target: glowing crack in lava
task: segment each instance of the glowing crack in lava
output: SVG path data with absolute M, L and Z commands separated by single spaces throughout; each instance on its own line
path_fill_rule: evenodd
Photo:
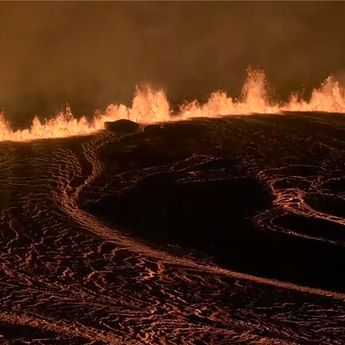
M 291 94 L 289 101 L 284 103 L 271 99 L 268 84 L 264 72 L 260 70 L 249 69 L 239 99 L 234 99 L 221 90 L 212 93 L 206 103 L 202 104 L 195 100 L 186 104 L 181 105 L 178 112 L 173 112 L 163 90 L 155 90 L 149 84 L 136 88 L 131 108 L 121 104 L 110 104 L 103 113 L 96 113 L 90 121 L 87 117 L 75 118 L 68 107 L 65 112 L 61 112 L 55 117 L 42 122 L 38 117 L 34 118 L 30 128 L 16 131 L 12 130 L 11 126 L 4 113 L 0 114 L 0 141 L 22 141 L 47 138 L 55 138 L 89 134 L 104 129 L 104 122 L 126 119 L 142 123 L 148 123 L 178 120 L 194 117 L 210 117 L 226 115 L 238 115 L 256 113 L 268 114 L 281 113 L 285 111 L 317 111 L 345 113 L 345 90 L 331 75 L 324 81 L 319 88 L 315 88 L 308 100 L 301 98 L 298 93 Z

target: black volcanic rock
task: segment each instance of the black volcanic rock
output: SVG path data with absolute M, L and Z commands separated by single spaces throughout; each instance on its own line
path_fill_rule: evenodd
M 345 283 L 343 278 L 344 246 L 344 224 L 332 221 L 333 216 L 344 217 L 344 143 L 341 131 L 344 127 L 345 117 L 334 114 L 302 113 L 287 115 L 258 115 L 209 119 L 204 118 L 184 121 L 150 125 L 135 133 L 103 146 L 100 150 L 100 155 L 106 174 L 97 180 L 93 193 L 84 199 L 83 208 L 130 235 L 155 245 L 170 249 L 178 247 L 196 250 L 199 255 L 210 256 L 216 263 L 237 271 L 313 286 L 344 291 Z M 299 211 L 300 198 L 315 211 L 324 212 L 327 216 L 323 220 L 312 210 L 308 216 Z M 290 212 L 291 207 L 296 207 L 296 212 Z M 285 208 L 284 199 L 290 207 Z
M 111 122 L 105 122 L 105 127 L 107 130 L 121 134 L 124 134 L 134 132 L 139 128 L 139 124 L 135 122 L 129 120 L 123 119 Z

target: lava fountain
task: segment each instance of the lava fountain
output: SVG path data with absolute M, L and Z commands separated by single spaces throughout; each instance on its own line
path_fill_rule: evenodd
M 104 129 L 104 122 L 126 119 L 142 123 L 149 123 L 182 120 L 194 117 L 212 117 L 226 115 L 242 115 L 255 113 L 270 114 L 281 113 L 285 111 L 317 111 L 345 113 L 345 89 L 330 75 L 319 87 L 314 89 L 309 99 L 303 99 L 298 92 L 291 94 L 288 102 L 280 102 L 271 98 L 269 85 L 263 70 L 249 69 L 239 99 L 233 98 L 222 91 L 216 91 L 211 94 L 206 102 L 202 104 L 195 100 L 180 106 L 178 112 L 173 112 L 164 91 L 160 89 L 154 89 L 148 84 L 136 87 L 131 107 L 121 104 L 110 104 L 104 112 L 97 112 L 92 119 L 88 119 L 84 116 L 80 118 L 74 117 L 69 107 L 63 112 L 58 113 L 55 117 L 42 121 L 36 116 L 29 128 L 14 131 L 4 113 L 0 113 L 0 141 L 23 141 L 83 135 L 87 135 Z

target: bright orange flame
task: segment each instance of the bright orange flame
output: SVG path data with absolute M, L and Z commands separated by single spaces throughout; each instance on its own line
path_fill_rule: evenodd
M 64 112 L 59 113 L 56 117 L 43 121 L 35 117 L 30 128 L 22 130 L 13 131 L 4 114 L 0 112 L 0 141 L 23 141 L 44 138 L 55 138 L 79 135 L 87 135 L 103 129 L 105 121 L 114 121 L 120 119 L 127 119 L 142 123 L 148 123 L 169 121 L 194 117 L 212 117 L 224 115 L 236 115 L 258 113 L 280 113 L 286 111 L 320 111 L 345 113 L 345 91 L 333 77 L 328 77 L 318 89 L 314 89 L 309 100 L 301 99 L 294 94 L 286 104 L 272 101 L 269 96 L 269 90 L 264 71 L 250 69 L 239 99 L 233 99 L 224 92 L 218 91 L 212 93 L 206 103 L 201 104 L 197 101 L 182 105 L 177 113 L 173 113 L 163 90 L 156 90 L 148 85 L 137 87 L 134 96 L 131 107 L 112 104 L 108 106 L 104 113 L 97 113 L 91 121 L 83 117 L 79 119 L 74 118 L 69 108 Z

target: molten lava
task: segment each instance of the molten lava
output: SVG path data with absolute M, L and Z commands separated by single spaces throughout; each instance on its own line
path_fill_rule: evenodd
M 289 101 L 285 103 L 272 100 L 269 95 L 269 88 L 263 71 L 250 69 L 238 100 L 228 96 L 225 92 L 219 91 L 212 93 L 206 103 L 202 104 L 195 100 L 180 107 L 178 112 L 172 111 L 164 91 L 154 89 L 148 85 L 137 87 L 134 96 L 131 107 L 113 104 L 109 105 L 103 113 L 97 113 L 90 121 L 85 117 L 75 118 L 69 108 L 55 117 L 42 122 L 38 117 L 34 118 L 30 128 L 21 130 L 13 131 L 10 124 L 7 120 L 4 113 L 0 114 L 0 141 L 24 141 L 45 138 L 55 138 L 90 134 L 103 129 L 105 121 L 113 121 L 121 119 L 127 119 L 142 123 L 149 123 L 188 119 L 192 117 L 211 117 L 225 115 L 242 115 L 254 113 L 281 113 L 285 111 L 317 111 L 345 113 L 345 91 L 332 76 L 328 77 L 319 88 L 314 89 L 309 100 L 303 99 L 296 94 L 292 94 Z

